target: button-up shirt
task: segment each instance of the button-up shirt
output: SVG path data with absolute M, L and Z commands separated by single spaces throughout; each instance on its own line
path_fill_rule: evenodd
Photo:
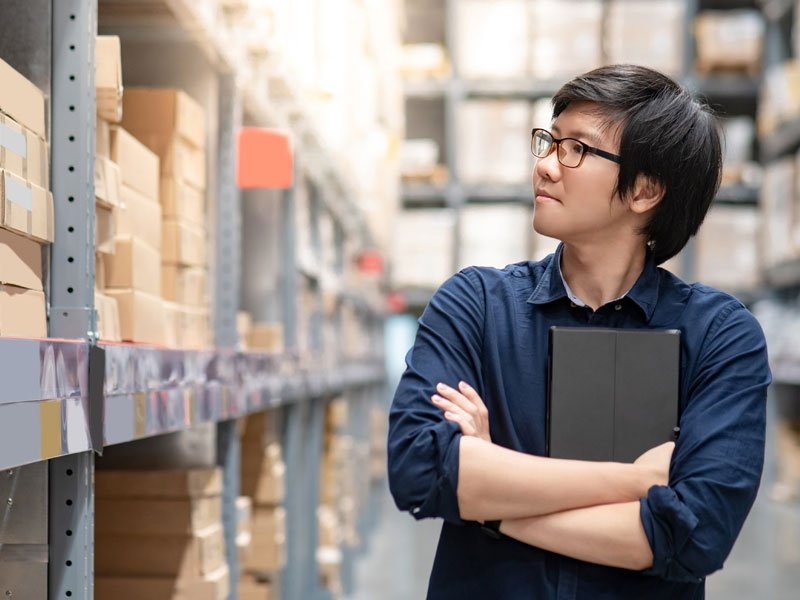
M 419 519 L 436 517 L 445 519 L 427 592 L 430 599 L 582 599 L 591 600 L 704 598 L 704 577 L 722 567 L 754 501 L 764 463 L 766 390 L 771 380 L 764 337 L 758 323 L 742 303 L 731 296 L 701 284 L 688 284 L 657 266 L 649 252 L 642 274 L 625 296 L 596 310 L 570 302 L 560 271 L 561 248 L 540 262 L 523 262 L 500 269 L 470 267 L 458 273 L 440 287 L 421 316 L 417 336 L 392 404 L 388 445 L 390 487 L 397 506 Z M 548 334 L 551 326 L 674 329 L 681 330 L 680 435 L 672 459 L 668 486 L 653 486 L 640 501 L 640 518 L 653 554 L 652 568 L 639 572 L 601 566 L 561 556 L 505 537 L 496 540 L 484 534 L 478 524 L 460 518 L 457 494 L 460 431 L 457 424 L 447 421 L 430 400 L 439 381 L 454 387 L 461 379 L 474 386 L 488 407 L 492 443 L 539 457 L 545 455 Z

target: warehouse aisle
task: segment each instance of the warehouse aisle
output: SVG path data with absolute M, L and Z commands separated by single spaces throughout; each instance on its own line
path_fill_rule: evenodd
M 800 505 L 776 503 L 769 498 L 773 478 L 774 450 L 769 435 L 764 481 L 754 508 L 723 570 L 711 576 L 707 583 L 707 600 L 752 600 L 757 597 L 772 600 L 796 600 L 800 582 Z M 367 540 L 369 546 L 355 566 L 355 593 L 346 600 L 418 600 L 424 597 L 441 525 L 439 521 L 415 522 L 412 518 L 396 509 L 385 484 L 380 493 L 378 523 Z

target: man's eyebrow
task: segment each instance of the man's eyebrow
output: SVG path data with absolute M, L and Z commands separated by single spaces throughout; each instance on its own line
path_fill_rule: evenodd
M 599 145 L 603 143 L 603 141 L 599 134 L 587 131 L 578 130 L 574 132 L 570 135 L 564 136 L 567 137 L 574 138 L 580 140 L 586 140 L 594 145 Z M 560 130 L 557 125 L 552 125 L 552 131 L 558 135 L 561 136 Z

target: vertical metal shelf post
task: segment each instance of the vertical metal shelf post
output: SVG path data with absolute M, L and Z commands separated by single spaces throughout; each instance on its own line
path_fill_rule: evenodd
M 445 128 L 446 160 L 449 178 L 446 194 L 446 205 L 454 211 L 456 220 L 453 241 L 451 269 L 455 272 L 460 262 L 461 216 L 465 199 L 458 171 L 458 148 L 457 115 L 461 104 L 464 100 L 464 86 L 460 76 L 457 48 L 457 20 L 458 0 L 445 0 L 445 45 L 450 56 L 451 68 L 451 79 L 445 93 Z
M 243 111 L 241 94 L 234 73 L 224 73 L 219 76 L 219 109 L 217 191 L 214 206 L 215 297 L 214 302 L 214 340 L 216 349 L 236 349 L 238 341 L 236 316 L 240 303 L 241 265 L 242 259 L 241 197 L 236 181 L 237 133 L 243 119 Z M 231 600 L 238 598 L 238 583 L 239 563 L 236 541 L 237 533 L 237 517 L 236 500 L 241 490 L 241 441 L 238 434 L 236 420 L 231 419 L 217 423 L 217 463 L 223 471 L 222 517 L 227 565 L 231 574 L 229 596 Z
M 94 180 L 96 103 L 94 86 L 95 44 L 97 29 L 97 2 L 77 0 L 52 0 L 51 182 L 55 206 L 55 239 L 51 253 L 50 336 L 96 341 L 96 316 L 94 310 Z M 51 460 L 49 466 L 49 599 L 90 600 L 93 596 L 94 512 L 94 457 L 89 451 Z

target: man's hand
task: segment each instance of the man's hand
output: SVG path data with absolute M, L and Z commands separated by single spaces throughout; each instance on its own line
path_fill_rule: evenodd
M 675 448 L 675 442 L 668 442 L 647 451 L 634 461 L 634 464 L 643 468 L 646 472 L 646 476 L 652 481 L 651 485 L 668 485 L 669 472 L 672 455 Z
M 491 442 L 488 411 L 481 398 L 473 388 L 466 383 L 461 381 L 458 390 L 452 388 L 442 383 L 437 384 L 437 393 L 432 398 L 432 402 L 443 411 L 446 419 L 457 423 L 460 427 L 463 435 L 475 437 Z

